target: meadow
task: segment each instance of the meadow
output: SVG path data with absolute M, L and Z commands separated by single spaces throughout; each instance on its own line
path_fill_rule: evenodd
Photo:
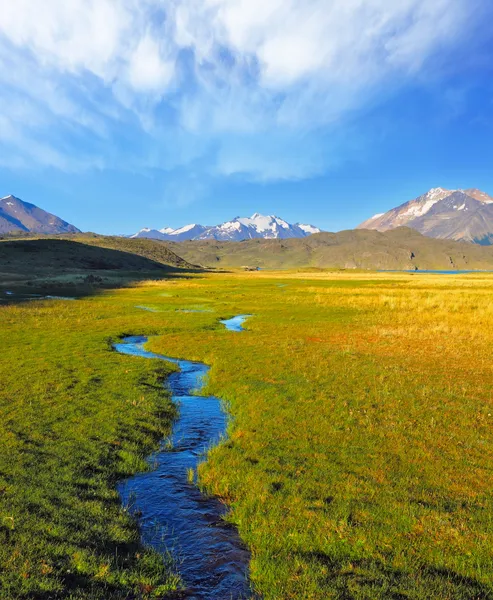
M 261 273 L 200 274 L 187 278 L 145 282 L 70 302 L 42 301 L 0 307 L 2 358 L 0 362 L 0 589 L 2 598 L 107 598 L 168 597 L 181 587 L 177 566 L 138 545 L 138 528 L 119 503 L 114 484 L 121 478 L 147 466 L 144 459 L 168 431 L 175 411 L 160 384 L 169 371 L 160 363 L 121 356 L 111 350 L 111 341 L 125 334 L 155 335 L 147 346 L 155 352 L 204 362 L 212 366 L 206 392 L 222 397 L 231 416 L 228 438 L 211 451 L 198 473 L 199 486 L 221 497 L 231 508 L 229 517 L 252 552 L 251 581 L 264 599 L 479 599 L 493 597 L 493 470 L 492 397 L 493 277 L 486 274 L 451 276 L 375 273 Z M 238 314 L 252 314 L 241 334 L 226 331 L 218 320 Z

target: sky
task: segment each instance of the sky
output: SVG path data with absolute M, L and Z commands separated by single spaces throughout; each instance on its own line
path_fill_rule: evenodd
M 251 213 L 275 214 L 291 222 L 311 223 L 329 231 L 352 228 L 375 213 L 383 212 L 438 186 L 454 189 L 476 187 L 493 194 L 493 36 L 490 24 L 493 11 L 491 0 L 82 0 L 0 0 L 0 196 L 13 194 L 71 222 L 83 230 L 117 234 L 132 233 L 144 227 L 178 227 L 187 223 L 210 225 Z

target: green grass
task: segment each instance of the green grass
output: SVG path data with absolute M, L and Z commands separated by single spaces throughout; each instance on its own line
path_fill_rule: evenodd
M 118 480 L 148 467 L 144 459 L 168 431 L 175 410 L 160 384 L 169 371 L 161 362 L 130 360 L 112 351 L 109 340 L 136 327 L 140 333 L 147 329 L 136 310 L 127 315 L 117 303 L 95 299 L 75 302 L 47 302 L 2 308 L 0 379 L 0 412 L 0 594 L 0 598 L 127 598 L 132 591 L 139 597 L 161 597 L 162 592 L 177 589 L 179 580 L 159 556 L 140 547 L 138 531 L 130 515 L 121 508 L 115 487 Z
M 1 308 L 3 357 L 0 363 L 1 401 L 0 511 L 2 526 L 0 549 L 0 598 L 124 598 L 143 590 L 155 595 L 180 585 L 169 569 L 152 552 L 139 547 L 135 526 L 119 505 L 114 486 L 117 479 L 144 466 L 143 458 L 166 432 L 174 411 L 157 383 L 166 374 L 161 365 L 110 352 L 108 339 L 125 333 L 160 334 L 148 344 L 153 351 L 212 364 L 207 391 L 223 398 L 232 416 L 227 440 L 210 452 L 208 462 L 199 468 L 198 484 L 221 496 L 232 508 L 229 516 L 252 551 L 251 579 L 265 599 L 482 599 L 493 597 L 493 465 L 491 344 L 493 335 L 492 277 L 435 278 L 394 275 L 256 274 L 211 276 L 148 283 L 72 303 L 45 303 Z M 242 334 L 227 332 L 217 320 L 246 312 L 253 315 Z M 175 310 L 200 306 L 214 312 L 186 313 Z M 160 312 L 138 311 L 136 305 L 151 306 Z

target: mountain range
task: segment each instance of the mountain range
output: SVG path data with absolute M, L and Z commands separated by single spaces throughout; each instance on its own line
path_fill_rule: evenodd
M 34 233 L 50 234 L 73 233 L 77 233 L 81 231 L 74 226 L 54 215 L 45 211 L 34 205 L 23 201 L 12 195 L 0 199 L 0 234 L 10 233 L 16 231 Z
M 359 225 L 356 229 L 375 229 L 379 231 L 385 231 L 402 226 L 410 227 L 429 237 L 471 242 L 483 245 L 493 245 L 493 197 L 477 189 L 457 190 L 450 190 L 442 188 L 435 188 L 418 198 L 405 203 L 384 213 L 375 215 Z
M 255 212 L 251 217 L 237 217 L 231 220 L 215 226 L 206 226 L 198 224 L 189 224 L 175 230 L 171 228 L 155 229 L 144 228 L 130 238 L 148 238 L 166 241 L 184 241 L 213 239 L 219 241 L 242 241 L 250 239 L 278 239 L 303 238 L 314 233 L 320 233 L 320 229 L 312 225 L 298 223 L 293 225 L 274 215 L 265 216 Z
M 55 246 L 39 244 L 19 244 L 20 252 L 32 248 L 43 252 L 48 266 L 56 271 L 64 254 L 69 264 L 79 256 L 83 268 L 111 271 L 113 258 L 130 268 L 148 268 L 132 263 L 134 253 L 157 263 L 189 268 L 193 265 L 213 267 L 284 268 L 408 269 L 412 270 L 435 269 L 493 269 L 493 198 L 478 190 L 448 190 L 437 188 L 422 196 L 382 215 L 377 215 L 361 225 L 360 229 L 333 233 L 321 232 L 315 227 L 301 224 L 291 225 L 278 217 L 255 214 L 248 218 L 237 218 L 214 227 L 190 225 L 174 230 L 169 228 L 158 232 L 166 241 L 147 239 L 140 233 L 135 236 L 100 236 L 90 233 L 82 234 L 74 226 L 35 206 L 12 196 L 0 199 L 0 234 L 18 231 L 27 242 L 30 233 L 59 239 L 67 236 L 65 241 L 98 246 L 102 250 L 117 250 L 120 254 L 105 253 L 104 260 L 92 255 L 72 251 L 77 245 L 56 246 L 63 249 L 58 259 L 50 254 Z M 26 258 L 25 269 L 35 271 L 38 267 Z M 432 237 L 452 237 L 456 234 L 460 242 L 452 239 L 432 239 Z M 427 236 L 400 223 L 423 229 Z M 465 244 L 463 240 L 479 242 Z M 462 218 L 462 229 L 457 228 Z M 450 233 L 452 223 L 455 234 Z
M 493 245 L 493 197 L 477 189 L 457 190 L 434 188 L 425 194 L 388 211 L 374 216 L 359 225 L 356 229 L 372 229 L 382 232 L 403 227 L 414 229 L 428 237 L 487 245 Z M 178 228 L 144 229 L 127 238 L 148 238 L 167 242 L 210 241 L 222 242 L 243 241 L 305 239 L 321 232 L 317 227 L 300 223 L 292 224 L 276 216 L 256 213 L 249 217 L 238 217 L 215 226 L 191 224 Z M 75 226 L 34 205 L 10 195 L 0 199 L 0 235 L 18 232 L 22 234 L 72 234 L 80 232 Z

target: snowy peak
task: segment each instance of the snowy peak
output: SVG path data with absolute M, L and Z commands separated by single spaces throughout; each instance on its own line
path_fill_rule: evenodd
M 214 239 L 221 241 L 241 241 L 249 239 L 277 239 L 300 238 L 322 231 L 313 225 L 298 224 L 292 225 L 286 221 L 274 215 L 263 215 L 255 212 L 251 217 L 238 217 L 218 225 L 208 227 L 196 224 L 187 225 L 175 230 L 165 228 L 160 230 L 145 228 L 130 237 L 150 237 L 157 239 L 171 241 L 200 240 Z
M 254 229 L 258 233 L 265 232 L 266 236 L 262 237 L 279 237 L 274 234 L 280 230 L 284 230 L 288 231 L 291 227 L 291 225 L 282 219 L 274 215 L 262 215 L 258 213 L 254 213 L 251 218 L 238 218 L 234 220 L 244 225 Z
M 175 241 L 183 241 L 198 238 L 202 233 L 208 229 L 208 227 L 197 224 L 189 224 L 175 230 L 172 233 L 168 234 L 169 238 Z
M 209 229 L 201 237 L 201 239 L 231 240 L 240 241 L 246 239 L 255 239 L 257 238 L 272 239 L 302 238 L 313 233 L 320 233 L 320 229 L 311 225 L 296 224 L 292 225 L 286 221 L 274 215 L 263 215 L 259 213 L 255 213 L 250 217 L 238 217 L 230 221 Z
M 189 224 L 177 229 L 166 227 L 159 230 L 157 229 L 144 228 L 129 237 L 134 238 L 146 238 L 164 241 L 181 241 L 191 239 L 193 239 L 203 233 L 208 228 L 204 226 L 195 224 Z
M 320 229 L 314 226 L 309 224 L 304 224 L 298 223 L 294 226 L 300 228 L 301 230 L 305 232 L 305 234 L 310 235 L 316 233 L 320 233 L 321 231 Z
M 415 200 L 408 203 L 406 210 L 402 212 L 399 218 L 404 220 L 419 217 L 425 214 L 438 202 L 449 196 L 453 192 L 440 188 L 434 188 L 424 195 Z
M 130 238 L 146 238 L 151 239 L 162 240 L 166 239 L 166 234 L 161 230 L 152 229 L 147 227 L 142 229 L 137 233 L 130 236 Z
M 17 202 L 21 200 L 12 195 L 9 195 L 1 198 L 0 197 L 0 202 L 6 203 L 4 204 L 6 205 L 10 205 L 10 206 L 14 205 L 14 202 Z
M 453 191 L 440 187 L 436 187 L 438 188 L 432 188 L 428 193 L 421 197 L 422 198 L 426 198 L 426 200 L 431 201 L 438 201 L 449 195 Z
M 405 203 L 385 213 L 376 215 L 359 225 L 357 229 L 376 229 L 380 231 L 384 231 L 402 226 L 410 227 L 426 235 L 437 238 L 470 241 L 485 244 L 493 243 L 493 197 L 477 189 L 460 190 L 450 190 L 443 188 L 435 188 L 418 198 Z

